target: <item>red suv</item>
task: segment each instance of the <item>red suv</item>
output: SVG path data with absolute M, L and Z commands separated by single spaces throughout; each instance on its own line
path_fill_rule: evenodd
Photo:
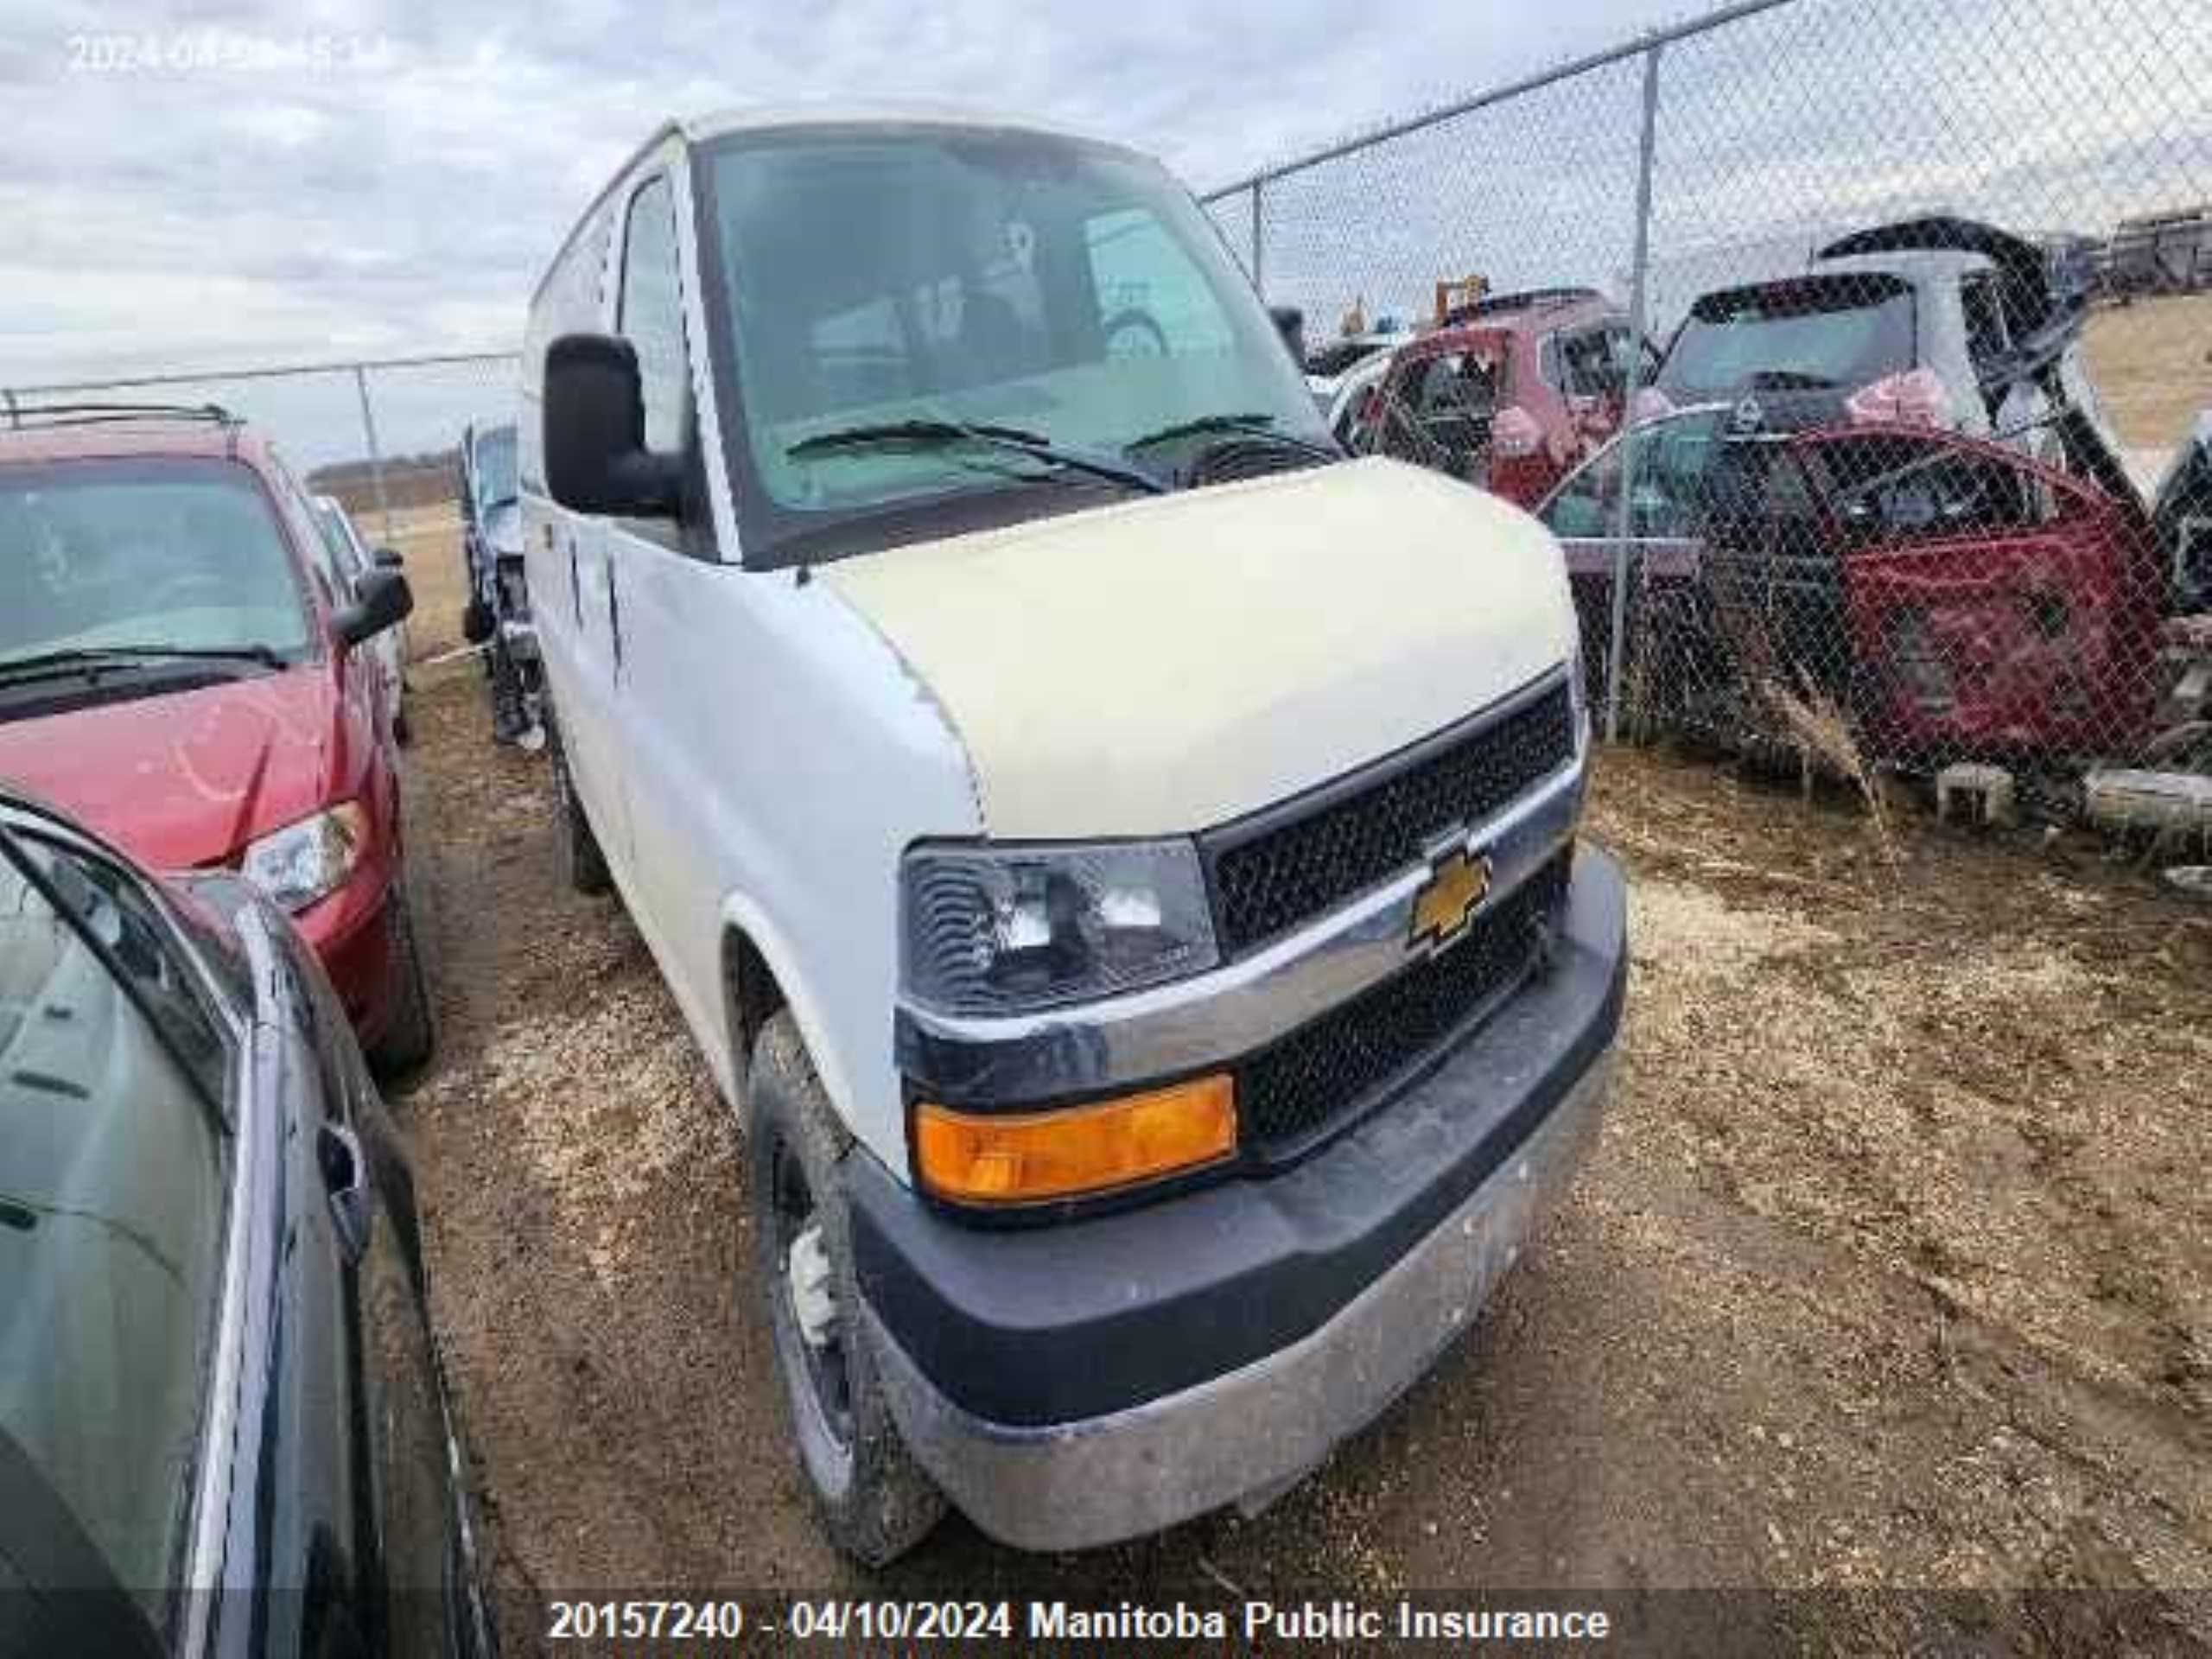
M 385 678 L 365 644 L 407 616 L 412 596 L 391 556 L 358 573 L 337 567 L 302 488 L 262 436 L 219 410 L 159 410 L 80 406 L 19 410 L 0 435 L 0 775 L 62 804 L 147 863 L 165 869 L 233 868 L 286 908 L 321 957 L 373 1058 L 388 1071 L 420 1065 L 434 1041 L 431 1007 L 404 883 L 397 773 Z
M 1498 296 L 1451 313 L 1445 325 L 1400 348 L 1357 414 L 1350 446 L 1362 453 L 1383 453 L 1448 472 L 1523 506 L 1533 506 L 1618 429 L 1636 335 L 1620 308 L 1592 289 L 1555 289 Z M 1642 385 L 1656 377 L 1657 357 L 1646 345 Z

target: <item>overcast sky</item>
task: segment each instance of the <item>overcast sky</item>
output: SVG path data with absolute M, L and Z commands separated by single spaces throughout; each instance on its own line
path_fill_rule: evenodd
M 1603 46 L 1687 10 L 1681 0 L 1421 0 L 1411 10 L 1329 0 L 887 0 L 692 5 L 613 0 L 509 10 L 362 0 L 238 5 L 198 0 L 139 10 L 9 0 L 0 26 L 0 97 L 8 113 L 8 158 L 0 163 L 0 383 L 513 343 L 531 286 L 577 209 L 659 118 L 739 103 L 834 98 L 922 98 L 1050 117 L 1150 149 L 1200 188 L 1395 113 Z M 323 63 L 270 62 L 319 51 Z

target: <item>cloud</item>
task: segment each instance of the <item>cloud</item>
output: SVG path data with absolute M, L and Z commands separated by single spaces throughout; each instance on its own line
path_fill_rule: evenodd
M 583 203 L 660 118 L 740 103 L 825 99 L 920 99 L 1030 113 L 1137 144 L 1204 187 L 1389 114 L 1595 46 L 1679 8 L 1672 0 L 1551 0 L 1538 20 L 1520 0 L 1421 5 L 1419 14 L 1387 19 L 1346 0 L 835 0 L 810 9 L 756 3 L 711 8 L 600 0 L 537 9 L 524 27 L 491 8 L 412 0 L 245 3 L 172 0 L 118 26 L 105 10 L 56 0 L 15 0 L 0 36 L 13 146 L 1 183 L 0 384 L 512 344 L 538 274 Z

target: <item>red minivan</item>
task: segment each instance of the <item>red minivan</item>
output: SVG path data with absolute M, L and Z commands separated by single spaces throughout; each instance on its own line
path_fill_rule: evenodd
M 157 869 L 235 869 L 284 906 L 323 961 L 372 1058 L 386 1071 L 406 1071 L 427 1059 L 435 1037 L 431 1004 L 404 885 L 397 772 L 385 682 L 365 642 L 401 622 L 413 601 L 393 555 L 365 572 L 340 570 L 300 485 L 261 435 L 222 410 L 72 406 L 15 410 L 0 434 L 0 776 L 56 802 Z

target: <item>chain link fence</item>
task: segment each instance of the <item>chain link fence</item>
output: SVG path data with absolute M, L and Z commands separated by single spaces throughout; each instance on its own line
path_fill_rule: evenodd
M 2212 841 L 2212 0 L 1753 0 L 1485 95 L 1408 118 L 1213 192 L 1207 206 L 1271 302 L 1304 310 L 1314 391 L 1348 446 L 1453 472 L 1540 513 L 1566 547 L 1592 682 L 1614 737 L 1675 736 L 1797 767 L 1924 779 L 1975 813 L 2120 819 Z
M 2212 840 L 2212 0 L 1744 0 L 1704 18 L 1272 167 L 1206 198 L 1224 235 L 1270 301 L 1304 310 L 1314 390 L 1346 446 L 1455 473 L 1541 514 L 1566 547 L 1591 682 L 1611 737 L 1676 736 L 1787 765 L 1931 779 L 1986 813 L 2140 818 Z M 300 471 L 393 542 L 451 534 L 464 429 L 512 418 L 517 359 L 484 353 L 0 390 L 7 408 L 60 402 L 220 404 L 273 433 Z

